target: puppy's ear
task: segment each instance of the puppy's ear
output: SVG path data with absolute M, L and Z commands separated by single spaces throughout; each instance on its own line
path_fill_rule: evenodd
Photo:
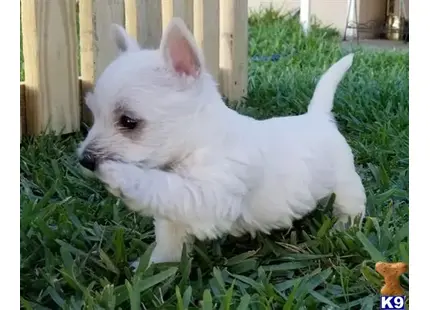
M 204 59 L 201 51 L 197 46 L 193 36 L 185 24 L 182 19 L 174 17 L 171 21 L 163 34 L 160 45 L 160 50 L 163 56 L 164 61 L 170 70 L 180 75 L 191 76 L 196 78 L 199 77 L 204 67 Z
M 139 51 L 140 47 L 136 40 L 127 34 L 126 30 L 121 26 L 117 24 L 112 24 L 111 27 L 111 33 L 114 40 L 118 48 L 121 53 L 125 52 L 134 51 Z

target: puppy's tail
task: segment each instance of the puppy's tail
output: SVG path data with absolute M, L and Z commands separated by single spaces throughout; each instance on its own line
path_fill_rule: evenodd
M 314 113 L 327 114 L 331 112 L 333 106 L 333 102 L 336 90 L 338 85 L 342 79 L 345 74 L 351 66 L 353 62 L 354 55 L 355 54 L 351 53 L 345 56 L 330 67 L 322 76 L 318 82 L 312 98 L 310 103 L 308 107 L 308 113 Z

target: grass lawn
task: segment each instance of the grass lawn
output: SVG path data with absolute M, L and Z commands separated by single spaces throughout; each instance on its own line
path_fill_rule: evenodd
M 331 231 L 330 205 L 320 207 L 315 213 L 300 221 L 289 231 L 278 231 L 269 236 L 259 235 L 256 239 L 227 237 L 213 242 L 196 243 L 191 261 L 185 258 L 180 264 L 167 264 L 145 268 L 154 240 L 152 221 L 128 212 L 122 203 L 107 193 L 97 181 L 86 179 L 80 174 L 74 152 L 82 136 L 78 134 L 60 138 L 49 135 L 34 139 L 24 138 L 21 146 L 21 304 L 27 309 L 102 309 L 374 309 L 379 306 L 379 291 L 382 285 L 381 277 L 373 270 L 376 261 L 409 261 L 408 226 L 409 219 L 408 182 L 408 54 L 399 52 L 357 51 L 353 66 L 338 89 L 334 110 L 340 129 L 346 136 L 355 153 L 357 168 L 364 181 L 368 197 L 368 216 L 362 230 L 352 229 L 343 233 Z M 302 35 L 297 21 L 268 13 L 250 18 L 249 55 L 256 56 L 284 55 L 277 62 L 250 60 L 249 75 L 249 98 L 240 111 L 258 118 L 298 114 L 305 111 L 319 76 L 344 54 L 332 31 L 315 28 L 307 39 Z M 142 256 L 141 270 L 135 276 L 129 271 L 128 262 Z M 401 278 L 404 289 L 408 290 L 408 274 Z

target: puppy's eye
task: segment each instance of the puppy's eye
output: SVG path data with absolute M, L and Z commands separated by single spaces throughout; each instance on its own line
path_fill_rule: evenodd
M 119 120 L 119 122 L 120 126 L 127 129 L 132 130 L 136 128 L 138 124 L 138 120 L 132 118 L 125 115 L 122 115 Z

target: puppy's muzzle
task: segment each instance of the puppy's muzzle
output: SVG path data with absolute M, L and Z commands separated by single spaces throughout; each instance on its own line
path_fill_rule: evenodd
M 88 152 L 84 152 L 79 159 L 79 163 L 85 168 L 89 170 L 94 172 L 96 170 L 97 164 L 97 160 L 93 153 Z

